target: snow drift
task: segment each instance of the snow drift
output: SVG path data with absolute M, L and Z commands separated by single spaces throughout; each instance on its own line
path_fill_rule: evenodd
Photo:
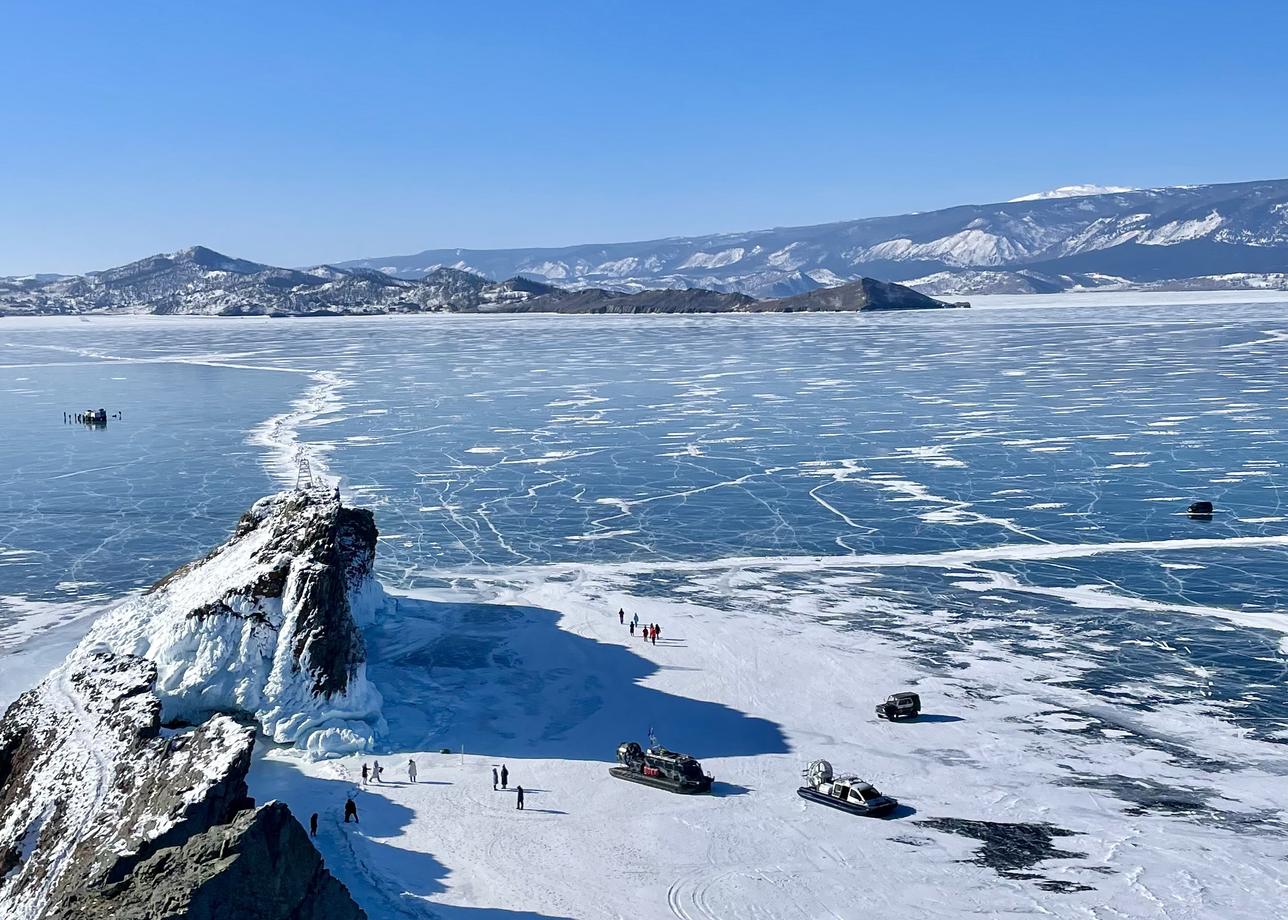
M 366 652 L 359 626 L 374 619 L 382 594 L 372 574 L 377 532 L 371 512 L 343 507 L 336 492 L 315 488 L 281 493 L 258 501 L 240 520 L 232 537 L 202 560 L 183 566 L 138 598 L 125 603 L 96 622 L 73 657 L 104 651 L 148 659 L 157 669 L 156 689 L 166 722 L 197 722 L 215 712 L 245 714 L 276 742 L 292 744 L 318 755 L 366 750 L 385 727 L 380 694 L 366 678 Z

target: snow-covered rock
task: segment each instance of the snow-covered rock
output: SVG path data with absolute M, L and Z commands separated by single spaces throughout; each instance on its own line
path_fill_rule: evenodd
M 216 916 L 198 909 L 226 888 L 227 855 L 243 847 L 244 830 L 262 823 L 247 794 L 246 780 L 256 729 L 226 715 L 214 715 L 197 727 L 163 728 L 162 705 L 155 690 L 157 667 L 144 658 L 106 653 L 77 654 L 11 706 L 0 723 L 0 915 L 7 920 L 44 918 Z M 360 918 L 363 914 L 321 864 L 317 852 L 290 845 L 292 831 L 308 845 L 303 830 L 281 805 L 276 838 L 262 848 L 264 857 L 243 879 L 249 890 L 289 892 L 275 904 L 265 901 L 263 913 L 238 915 L 271 918 Z M 132 887 L 134 871 L 144 863 L 165 866 L 168 879 L 145 885 L 148 905 L 141 910 L 90 907 Z M 288 893 L 315 888 L 329 890 L 336 913 L 317 912 Z M 221 852 L 175 852 L 214 830 L 225 841 Z
M 0 726 L 0 914 L 11 920 L 42 916 L 47 909 L 89 888 L 119 879 L 137 859 L 231 816 L 244 802 L 254 729 L 221 715 L 194 729 L 171 733 L 161 729 L 161 705 L 154 691 L 156 668 L 150 661 L 130 656 L 96 654 L 74 657 L 10 706 Z
M 245 782 L 258 732 L 316 755 L 365 750 L 385 728 L 380 695 L 367 680 L 361 625 L 373 623 L 384 596 L 372 573 L 377 533 L 371 512 L 345 508 L 330 489 L 312 488 L 273 495 L 253 505 L 227 542 L 101 618 L 62 666 L 11 705 L 0 723 L 0 916 L 5 920 L 238 916 L 268 920 L 358 920 L 365 915 L 321 863 L 319 855 L 285 806 L 271 804 L 255 811 Z
M 138 598 L 125 603 L 96 622 L 80 645 L 80 654 L 103 650 L 149 659 L 158 671 L 157 688 L 166 720 L 196 721 L 214 712 L 244 713 L 276 742 L 292 744 L 319 755 L 364 750 L 383 729 L 380 694 L 365 677 L 365 651 L 359 626 L 375 617 L 380 594 L 372 575 L 377 530 L 371 512 L 346 508 L 332 491 L 317 488 L 287 492 L 261 500 L 240 520 L 233 537 L 202 560 L 184 566 Z

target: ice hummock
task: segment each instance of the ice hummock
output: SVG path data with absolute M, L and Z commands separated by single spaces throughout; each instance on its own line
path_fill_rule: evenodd
M 121 605 L 95 623 L 75 654 L 104 650 L 143 657 L 155 663 L 165 722 L 197 722 L 214 711 L 249 714 L 269 738 L 323 756 L 367 750 L 385 729 L 381 696 L 366 676 L 366 654 L 359 626 L 375 621 L 383 594 L 372 576 L 376 531 L 371 513 L 343 507 L 336 491 L 316 488 L 280 493 L 260 500 L 239 522 L 234 536 L 204 559 L 182 567 L 141 596 Z

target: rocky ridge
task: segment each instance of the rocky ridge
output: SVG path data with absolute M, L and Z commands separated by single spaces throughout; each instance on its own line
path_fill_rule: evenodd
M 759 302 L 746 294 L 692 287 L 629 291 L 583 287 L 572 291 L 519 275 L 500 282 L 457 268 L 439 266 L 412 279 L 394 277 L 374 269 L 321 266 L 302 271 L 231 258 L 200 246 L 172 254 L 152 256 L 125 266 L 81 276 L 34 276 L 0 279 L 0 314 L 73 315 L 92 313 L 142 313 L 162 315 L 279 316 L 360 315 L 398 313 L 560 313 L 584 314 L 717 313 L 793 309 L 777 301 Z
M 366 681 L 360 623 L 374 615 L 378 589 L 371 577 L 377 532 L 370 512 L 344 508 L 332 491 L 314 488 L 265 498 L 242 517 L 231 539 L 204 559 L 182 567 L 145 594 L 101 618 L 65 663 L 11 705 L 0 722 L 0 915 L 7 920 L 95 917 L 149 918 L 234 916 L 256 920 L 353 920 L 366 916 L 324 866 L 296 819 L 279 802 L 257 807 L 247 796 L 246 778 L 258 732 L 312 752 L 362 749 L 383 729 L 379 695 Z

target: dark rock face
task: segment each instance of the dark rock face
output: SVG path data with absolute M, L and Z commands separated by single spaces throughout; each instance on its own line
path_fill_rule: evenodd
M 293 626 L 292 651 L 296 668 L 307 668 L 313 679 L 313 694 L 328 697 L 346 690 L 366 657 L 362 637 L 352 615 L 349 594 L 372 576 L 378 532 L 370 510 L 345 508 L 325 490 L 289 492 L 267 504 L 262 503 L 240 520 L 234 541 L 265 527 L 273 530 L 259 556 L 272 559 L 272 567 L 248 586 L 235 588 L 221 604 L 224 612 L 234 612 L 228 601 L 238 597 L 282 598 L 284 607 L 298 611 Z
M 231 822 L 213 827 L 186 840 L 181 846 L 159 850 L 136 867 L 128 878 L 93 893 L 49 917 L 53 920 L 230 920 L 355 920 L 367 917 L 343 885 L 329 873 L 305 831 L 283 803 L 272 802 L 258 809 L 241 811 Z
M 285 492 L 261 500 L 239 520 L 230 539 L 198 562 L 185 565 L 157 583 L 145 595 L 121 605 L 96 622 L 80 647 L 127 654 L 145 649 L 156 665 L 164 720 L 197 723 L 213 712 L 244 714 L 278 742 L 332 751 L 364 749 L 382 728 L 380 695 L 365 677 L 366 652 L 360 626 L 380 605 L 380 591 L 372 576 L 378 532 L 371 512 L 344 507 L 336 493 L 326 487 Z

